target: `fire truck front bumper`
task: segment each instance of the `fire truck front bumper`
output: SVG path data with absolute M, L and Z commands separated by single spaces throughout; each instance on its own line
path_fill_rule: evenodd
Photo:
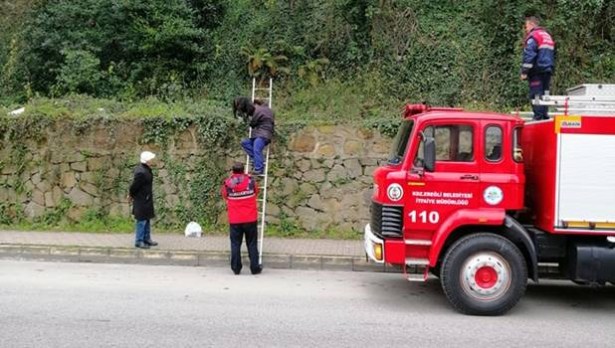
M 364 246 L 367 257 L 373 261 L 377 263 L 384 263 L 385 258 L 384 251 L 384 241 L 377 236 L 373 233 L 369 224 L 366 224 L 364 231 Z

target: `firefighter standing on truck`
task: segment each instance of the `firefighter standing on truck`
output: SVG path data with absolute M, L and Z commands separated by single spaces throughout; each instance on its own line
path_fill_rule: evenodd
M 527 16 L 525 19 L 525 29 L 526 35 L 524 41 L 523 58 L 521 72 L 521 79 L 529 81 L 529 95 L 530 101 L 537 96 L 542 96 L 549 90 L 551 77 L 554 71 L 555 65 L 555 43 L 549 33 L 543 28 L 539 26 L 540 22 L 538 17 L 534 16 Z M 548 108 L 544 106 L 533 105 L 534 120 L 543 120 L 548 119 Z
M 251 274 L 258 274 L 262 272 L 262 267 L 259 263 L 259 255 L 257 245 L 257 197 L 258 189 L 256 181 L 250 175 L 244 174 L 244 167 L 243 163 L 237 162 L 233 165 L 231 176 L 225 180 L 221 190 L 221 193 L 226 202 L 230 228 L 231 256 L 231 268 L 235 275 L 239 275 L 242 269 L 241 252 L 240 252 L 242 240 L 245 235 L 250 262 Z

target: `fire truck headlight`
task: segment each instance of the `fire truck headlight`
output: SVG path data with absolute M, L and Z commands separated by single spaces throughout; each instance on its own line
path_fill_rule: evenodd
M 378 243 L 374 243 L 373 246 L 374 256 L 376 260 L 381 261 L 383 260 L 383 248 L 382 244 Z

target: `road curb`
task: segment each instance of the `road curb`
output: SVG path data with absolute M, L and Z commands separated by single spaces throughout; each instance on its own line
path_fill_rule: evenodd
M 117 263 L 153 265 L 169 265 L 203 267 L 229 267 L 230 252 L 226 251 L 201 251 L 156 249 L 144 250 L 129 248 L 72 246 L 42 245 L 0 244 L 0 259 L 67 262 L 102 263 Z M 380 272 L 399 272 L 389 266 L 367 262 L 365 257 L 325 255 L 300 255 L 265 253 L 263 257 L 263 264 L 265 268 L 280 269 L 319 270 L 338 271 Z M 248 255 L 243 255 L 245 259 Z

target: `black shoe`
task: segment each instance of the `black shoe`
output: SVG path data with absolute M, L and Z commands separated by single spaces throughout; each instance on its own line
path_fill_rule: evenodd
M 157 246 L 158 244 L 158 243 L 152 240 L 147 241 L 143 242 L 149 246 Z
M 143 242 L 139 242 L 135 244 L 135 248 L 145 249 L 149 249 L 150 247 L 149 245 Z
M 251 271 L 253 275 L 256 275 L 261 273 L 263 269 L 262 267 L 258 267 L 260 268 Z

